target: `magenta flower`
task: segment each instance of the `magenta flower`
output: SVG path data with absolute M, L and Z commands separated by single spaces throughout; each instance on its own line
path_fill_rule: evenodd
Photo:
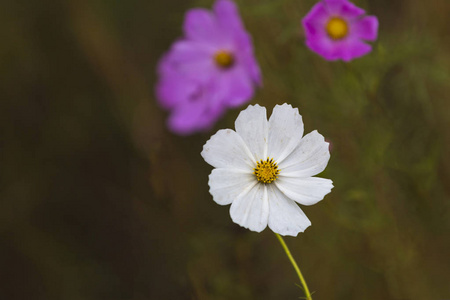
M 306 35 L 306 44 L 310 49 L 328 60 L 335 60 L 340 59 L 347 61 L 360 57 L 370 52 L 372 47 L 363 41 L 373 41 L 377 39 L 378 25 L 378 19 L 374 16 L 364 16 L 365 11 L 346 0 L 322 0 L 314 6 L 307 15 L 303 18 L 302 22 Z
M 159 81 L 156 87 L 157 98 L 162 106 L 171 112 L 168 122 L 169 128 L 174 132 L 180 134 L 187 134 L 210 129 L 227 108 L 238 107 L 251 99 L 254 93 L 255 85 L 261 85 L 261 76 L 258 64 L 253 54 L 253 49 L 251 38 L 245 30 L 236 6 L 231 0 L 217 0 L 212 11 L 204 9 L 192 9 L 186 13 L 183 27 L 184 37 L 174 43 L 169 51 L 161 60 L 158 67 Z

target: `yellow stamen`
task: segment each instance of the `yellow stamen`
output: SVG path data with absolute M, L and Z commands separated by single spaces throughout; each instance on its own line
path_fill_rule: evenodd
M 267 158 L 265 161 L 261 160 L 258 162 L 256 168 L 254 168 L 254 173 L 252 174 L 256 175 L 257 180 L 262 183 L 271 183 L 277 179 L 279 174 L 279 171 L 277 163 L 272 159 L 274 158 Z
M 224 51 L 223 50 L 216 52 L 216 53 L 214 57 L 216 64 L 221 68 L 226 69 L 230 67 L 234 64 L 234 58 L 233 54 L 227 51 Z
M 349 28 L 347 22 L 343 19 L 339 17 L 332 17 L 328 22 L 326 26 L 326 30 L 329 36 L 333 39 L 337 40 L 345 38 L 348 34 Z

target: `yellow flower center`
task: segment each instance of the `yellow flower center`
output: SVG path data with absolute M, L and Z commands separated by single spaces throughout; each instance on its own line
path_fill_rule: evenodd
M 227 51 L 220 50 L 222 51 L 219 51 L 215 54 L 214 59 L 217 65 L 221 68 L 226 69 L 230 67 L 234 64 L 234 58 L 233 54 Z
M 347 36 L 349 29 L 347 22 L 341 18 L 337 17 L 332 17 L 328 22 L 326 26 L 326 30 L 329 36 L 333 39 L 338 40 L 343 38 Z
M 258 162 L 256 168 L 254 168 L 254 173 L 252 174 L 256 175 L 257 180 L 262 183 L 270 183 L 274 181 L 278 178 L 279 171 L 277 163 L 271 158 L 272 159 L 267 158 L 265 161 L 261 160 Z

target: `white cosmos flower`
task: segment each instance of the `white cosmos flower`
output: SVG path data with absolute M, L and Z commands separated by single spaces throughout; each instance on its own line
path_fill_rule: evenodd
M 276 105 L 271 116 L 267 121 L 266 109 L 258 105 L 250 106 L 241 112 L 235 122 L 236 131 L 229 129 L 220 130 L 207 141 L 201 154 L 207 163 L 215 167 L 209 177 L 210 192 L 215 202 L 221 205 L 231 204 L 230 213 L 232 220 L 241 226 L 260 233 L 267 226 L 277 234 L 295 236 L 312 224 L 295 202 L 305 205 L 312 205 L 323 199 L 333 188 L 332 180 L 313 177 L 324 170 L 330 158 L 328 143 L 324 141 L 324 137 L 315 130 L 303 137 L 303 125 L 302 118 L 297 109 L 288 104 Z

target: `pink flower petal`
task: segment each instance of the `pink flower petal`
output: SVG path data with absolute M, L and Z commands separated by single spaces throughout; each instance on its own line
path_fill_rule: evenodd
M 186 37 L 193 40 L 202 41 L 207 41 L 216 40 L 218 36 L 218 32 L 217 23 L 215 18 L 213 14 L 209 11 L 205 9 L 192 9 L 186 13 L 183 27 Z
M 220 26 L 224 29 L 228 29 L 232 31 L 234 30 L 238 30 L 242 31 L 244 28 L 241 19 L 239 15 L 238 9 L 234 2 L 227 0 L 217 0 L 213 7 L 214 12 L 217 17 L 217 21 Z
M 254 89 L 253 84 L 251 79 L 242 67 L 236 67 L 231 70 L 225 71 L 221 74 L 220 85 L 218 91 L 221 95 L 225 101 L 228 107 L 237 107 L 245 103 L 252 97 L 254 93 Z
M 352 30 L 359 38 L 370 41 L 373 41 L 377 39 L 378 27 L 379 25 L 377 17 L 373 16 L 367 16 L 357 21 L 353 24 L 352 25 Z
M 345 0 L 324 0 L 325 5 L 327 9 L 330 14 L 335 16 L 339 16 L 345 19 L 350 20 L 354 19 L 366 13 L 365 12 L 364 10 L 358 7 L 349 1 Z
M 190 98 L 197 93 L 199 89 L 199 85 L 197 85 L 193 82 L 183 77 L 176 73 L 171 73 L 161 77 L 156 87 L 156 92 L 157 98 L 159 102 L 164 108 L 169 109 L 174 107 L 182 103 L 189 101 Z
M 327 9 L 326 5 L 322 2 L 319 2 L 313 6 L 307 15 L 303 18 L 302 22 L 304 26 L 308 26 L 312 29 L 317 27 L 316 26 L 324 27 L 322 26 L 324 26 L 331 15 Z
M 200 131 L 210 130 L 218 118 L 220 118 L 224 111 L 220 105 L 216 105 L 207 102 L 211 100 L 204 97 L 198 97 L 198 98 L 177 106 L 172 112 L 168 120 L 168 128 L 175 133 L 182 135 L 188 135 Z
M 369 53 L 372 49 L 373 48 L 369 45 L 360 40 L 356 39 L 349 39 L 344 42 L 340 43 L 339 45 L 335 47 L 335 52 L 336 50 L 337 54 L 342 60 L 347 62 L 360 57 Z
M 163 74 L 167 72 L 176 72 L 191 79 L 203 82 L 210 79 L 211 73 L 216 72 L 216 67 L 214 63 L 214 50 L 209 46 L 202 43 L 182 40 L 174 43 L 169 53 L 164 57 L 159 66 L 159 73 Z

